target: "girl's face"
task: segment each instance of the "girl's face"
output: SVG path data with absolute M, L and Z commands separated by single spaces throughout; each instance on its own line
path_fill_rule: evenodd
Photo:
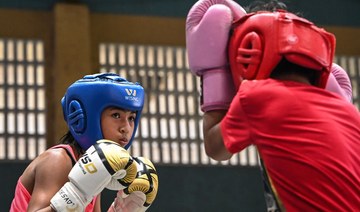
M 135 125 L 136 112 L 134 111 L 123 110 L 123 109 L 113 107 L 109 107 L 104 110 L 101 117 L 101 127 L 104 139 L 108 139 L 117 143 L 124 147 L 128 144 L 133 134 Z

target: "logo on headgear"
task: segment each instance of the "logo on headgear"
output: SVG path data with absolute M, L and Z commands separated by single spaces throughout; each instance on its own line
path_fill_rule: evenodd
M 127 89 L 127 87 L 125 90 L 128 96 L 132 96 L 130 95 L 135 96 L 136 96 L 136 90 L 131 89 Z
M 126 88 L 125 90 L 128 96 L 125 96 L 126 101 L 127 100 L 134 101 L 139 101 L 138 97 L 136 97 L 137 93 L 136 95 L 136 90 L 134 89 L 130 89 Z

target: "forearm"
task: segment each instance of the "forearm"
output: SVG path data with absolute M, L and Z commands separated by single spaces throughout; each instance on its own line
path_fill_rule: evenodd
M 216 160 L 226 160 L 231 158 L 232 154 L 228 152 L 228 151 L 225 146 L 223 140 L 220 127 L 220 123 L 224 116 L 225 116 L 226 112 L 225 110 L 217 110 L 213 111 L 210 111 L 205 113 L 203 119 L 203 124 L 204 142 L 206 154 L 210 157 Z
M 97 196 L 96 201 L 94 208 L 94 212 L 101 212 L 102 211 L 101 208 L 101 193 Z
M 29 209 L 26 211 L 30 212 L 32 211 L 43 212 L 57 212 L 49 206 L 48 207 L 38 210 L 33 210 Z

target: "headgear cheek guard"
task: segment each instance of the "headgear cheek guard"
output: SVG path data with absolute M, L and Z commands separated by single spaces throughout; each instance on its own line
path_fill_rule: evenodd
M 133 134 L 129 142 L 125 147 L 125 149 L 129 148 L 135 135 L 143 107 L 144 101 L 144 90 L 141 85 L 130 82 L 116 74 L 112 73 L 103 73 L 101 74 L 87 75 L 74 83 L 69 87 L 61 101 L 64 118 L 72 135 L 82 148 L 86 150 L 98 140 L 103 139 L 103 136 L 101 128 L 101 116 L 103 111 L 108 107 L 115 107 L 131 111 L 136 111 L 135 125 Z
M 261 12 L 248 14 L 233 24 L 233 33 L 229 41 L 229 61 L 235 85 L 238 89 L 242 79 L 264 79 L 268 78 L 274 69 L 283 58 L 294 64 L 307 68 L 319 71 L 319 79 L 315 86 L 324 88 L 328 78 L 334 55 L 335 47 L 335 36 L 322 29 L 317 27 L 312 23 L 291 13 L 281 10 L 274 12 Z

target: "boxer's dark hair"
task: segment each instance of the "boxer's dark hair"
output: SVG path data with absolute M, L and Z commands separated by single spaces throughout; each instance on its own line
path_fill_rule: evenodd
M 279 9 L 285 10 L 289 10 L 288 9 L 285 3 L 275 0 L 264 1 L 256 0 L 258 1 L 253 1 L 253 2 L 248 5 L 250 6 L 245 7 L 245 9 L 248 13 L 262 11 L 266 11 L 273 12 Z
M 74 146 L 75 149 L 78 155 L 81 155 L 85 153 L 85 149 L 84 151 L 82 148 L 72 135 L 70 131 L 69 130 L 66 134 L 61 137 L 59 142 L 61 143 L 59 144 L 67 144 L 73 146 Z

